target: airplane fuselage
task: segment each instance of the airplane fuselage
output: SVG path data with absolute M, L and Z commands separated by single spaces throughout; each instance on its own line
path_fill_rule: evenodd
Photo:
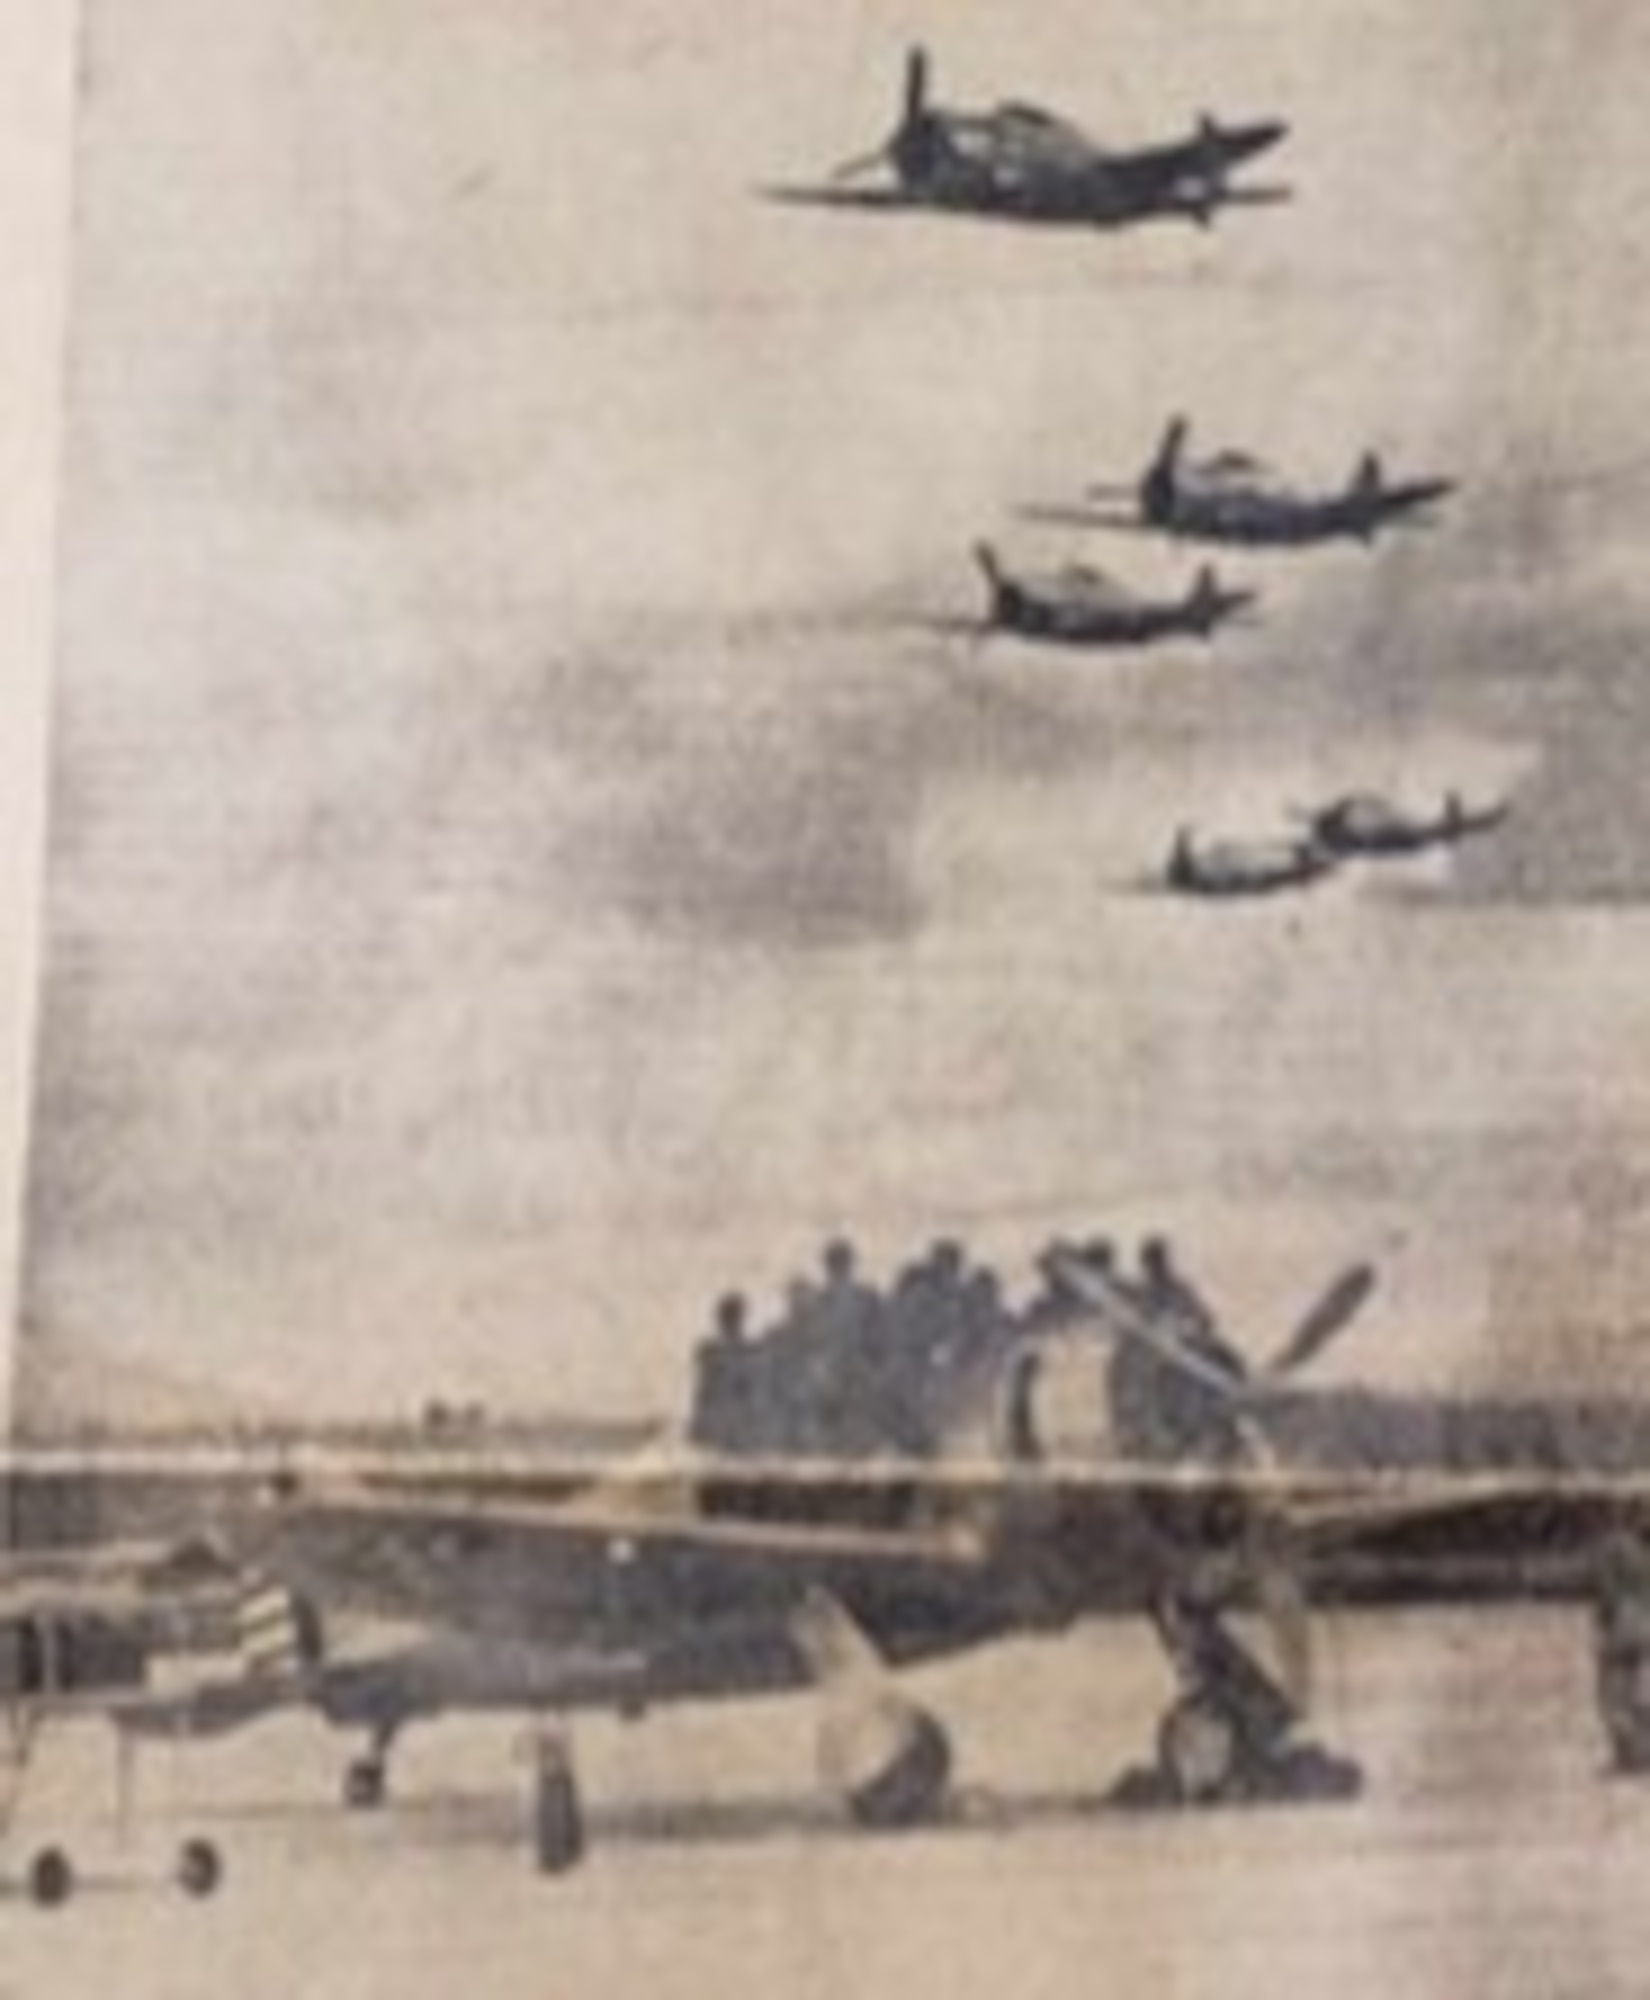
M 1179 492 L 1144 498 L 1144 524 L 1181 539 L 1250 547 L 1305 546 L 1340 539 L 1368 542 L 1383 528 L 1415 520 L 1450 491 L 1448 482 L 1435 481 L 1385 489 L 1375 494 L 1350 492 L 1313 499 L 1237 491 L 1227 494 Z
M 1206 604 L 1193 599 L 1171 602 L 1095 603 L 1078 596 L 1067 598 L 1025 583 L 1004 580 L 993 593 L 992 628 L 1029 640 L 1074 647 L 1119 648 L 1146 646 L 1181 638 L 1211 639 L 1217 627 L 1248 601 L 1237 594 Z
M 1306 838 L 1262 841 L 1214 841 L 1203 847 L 1195 844 L 1189 831 L 1183 829 L 1175 840 L 1164 875 L 1168 886 L 1179 893 L 1214 898 L 1263 897 L 1310 885 L 1333 871 L 1337 860 L 1320 841 Z

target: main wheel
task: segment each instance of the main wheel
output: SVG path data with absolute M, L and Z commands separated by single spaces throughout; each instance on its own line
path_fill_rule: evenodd
M 583 1858 L 585 1842 L 582 1812 L 575 1775 L 564 1750 L 548 1745 L 541 1747 L 534 1782 L 533 1813 L 533 1839 L 536 1864 L 541 1873 L 556 1874 L 570 1872 Z
M 191 1838 L 181 1845 L 175 1863 L 174 1878 L 181 1893 L 193 1899 L 201 1900 L 211 1897 L 221 1885 L 224 1870 L 221 1853 L 214 1843 L 201 1838 Z
M 342 1794 L 345 1805 L 353 1810 L 373 1810 L 382 1806 L 387 1796 L 387 1768 L 382 1760 L 372 1757 L 363 1757 L 351 1763 L 345 1773 Z
M 1158 1731 L 1159 1767 L 1178 1798 L 1187 1803 L 1209 1803 L 1233 1790 L 1240 1765 L 1241 1747 L 1236 1721 L 1221 1704 L 1205 1694 L 1196 1693 L 1183 1696 L 1166 1712 Z
M 932 1820 L 949 1784 L 953 1760 L 950 1739 L 936 1718 L 921 1710 L 912 1710 L 895 1752 L 875 1774 L 851 1789 L 847 1794 L 849 1810 L 861 1826 L 885 1830 L 908 1827 Z
M 75 1890 L 75 1876 L 73 1866 L 67 1854 L 59 1848 L 49 1847 L 38 1851 L 30 1861 L 27 1878 L 28 1892 L 32 1900 L 41 1908 L 56 1908 L 67 1902 Z

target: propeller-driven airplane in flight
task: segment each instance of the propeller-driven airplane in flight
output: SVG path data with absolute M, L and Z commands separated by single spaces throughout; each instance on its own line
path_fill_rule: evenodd
M 1122 511 L 1037 510 L 1057 517 L 1098 526 L 1141 529 L 1182 539 L 1258 548 L 1304 547 L 1347 538 L 1368 543 L 1389 526 L 1430 524 L 1434 509 L 1454 491 L 1454 481 L 1436 477 L 1390 481 L 1377 454 L 1365 454 L 1342 489 L 1315 493 L 1293 490 L 1246 453 L 1224 452 L 1195 460 L 1187 457 L 1188 422 L 1177 416 L 1169 425 L 1154 460 L 1132 487 L 1091 487 L 1093 500 L 1120 499 L 1133 504 Z
M 1030 641 L 1077 647 L 1138 647 L 1180 638 L 1210 640 L 1218 629 L 1248 611 L 1256 603 L 1256 592 L 1223 586 L 1211 568 L 1201 570 L 1184 597 L 1164 599 L 1141 596 L 1094 567 L 1074 564 L 1046 574 L 1010 574 L 989 545 L 978 545 L 974 556 L 990 592 L 985 631 L 1013 635 Z
M 1333 872 L 1339 857 L 1312 836 L 1281 836 L 1272 840 L 1196 840 L 1189 827 L 1181 826 L 1169 854 L 1163 881 L 1179 895 L 1236 898 L 1244 896 L 1273 896 L 1284 890 L 1308 888 Z
M 1206 115 L 1185 140 L 1128 152 L 1108 152 L 1071 123 L 1037 107 L 1011 102 L 983 112 L 940 107 L 931 100 L 927 54 L 916 48 L 908 55 L 902 116 L 890 137 L 873 152 L 844 164 L 824 186 L 773 189 L 776 199 L 870 212 L 927 211 L 1036 224 L 1116 228 L 1159 219 L 1185 219 L 1206 225 L 1222 207 L 1274 203 L 1289 198 L 1284 187 L 1234 185 L 1233 170 L 1279 144 L 1288 128 L 1275 120 L 1226 127 Z M 875 171 L 887 177 L 869 185 L 864 178 Z
M 1174 892 L 1214 899 L 1256 898 L 1311 886 L 1332 873 L 1338 864 L 1338 855 L 1311 835 L 1244 840 L 1228 839 L 1199 843 L 1189 828 L 1182 828 L 1176 835 L 1164 873 L 1165 884 Z
M 1458 793 L 1449 792 L 1435 813 L 1411 810 L 1375 794 L 1349 794 L 1323 806 L 1298 815 L 1313 845 L 1338 860 L 1401 858 L 1456 845 L 1500 827 L 1511 809 L 1505 800 L 1479 807 L 1468 806 Z

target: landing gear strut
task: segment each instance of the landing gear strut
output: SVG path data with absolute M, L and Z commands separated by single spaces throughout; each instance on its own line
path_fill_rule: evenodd
M 535 1733 L 530 1746 L 532 1762 L 532 1837 L 535 1862 L 540 1873 L 563 1874 L 578 1866 L 585 1852 L 583 1813 L 569 1742 L 561 1731 L 547 1727 Z
M 824 1592 L 813 1592 L 797 1611 L 791 1633 L 824 1699 L 818 1739 L 818 1762 L 823 1783 L 842 1800 L 857 1825 L 882 1830 L 905 1828 L 931 1821 L 940 1814 L 949 1791 L 953 1759 L 950 1740 L 938 1720 L 900 1691 L 876 1647 L 840 1602 Z
M 1230 1630 L 1218 1610 L 1188 1597 L 1170 1597 L 1157 1607 L 1154 1620 L 1181 1689 L 1159 1724 L 1155 1764 L 1128 1772 L 1114 1792 L 1117 1803 L 1135 1806 L 1201 1807 L 1267 1801 L 1346 1798 L 1357 1794 L 1363 1780 L 1356 1764 L 1295 1735 L 1300 1716 L 1296 1703 Z
M 953 1761 L 950 1741 L 942 1726 L 930 1713 L 899 1695 L 886 1694 L 862 1707 L 827 1716 L 821 1727 L 819 1759 L 827 1784 L 840 1795 L 856 1824 L 869 1829 L 895 1831 L 935 1820 L 948 1793 Z
M 1603 1552 L 1594 1604 L 1595 1683 L 1597 1708 L 1614 1769 L 1625 1776 L 1650 1773 L 1650 1550 L 1639 1537 L 1625 1530 L 1614 1537 Z
M 375 1728 L 367 1751 L 350 1763 L 345 1772 L 342 1787 L 343 1803 L 352 1810 L 369 1811 L 379 1809 L 387 1800 L 389 1755 L 400 1725 L 392 1723 Z

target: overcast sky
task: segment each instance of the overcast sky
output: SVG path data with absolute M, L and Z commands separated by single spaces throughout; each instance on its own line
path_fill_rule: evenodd
M 1341 1261 L 1377 1256 L 1387 1286 L 1337 1370 L 1431 1385 L 1639 1375 L 1650 1010 L 1650 791 L 1643 786 L 1650 436 L 1640 391 L 1650 310 L 1650 19 L 1629 0 L 1142 0 L 888 6 L 665 0 L 411 8 L 391 0 L 92 0 L 83 68 L 44 1016 L 24 1302 L 33 1357 L 114 1355 L 260 1397 L 360 1407 L 448 1392 L 621 1408 L 669 1406 L 713 1293 L 739 1282 L 764 1300 L 839 1227 L 881 1264 L 948 1230 L 1019 1270 L 1052 1229 L 1167 1226 L 1262 1342 Z M 984 532 L 1028 560 L 1076 548 L 1014 509 L 1133 471 L 1176 409 L 1209 445 L 1258 449 L 1300 478 L 1340 479 L 1363 449 L 1465 482 L 1438 531 L 1363 550 L 1252 561 L 1264 618 L 1211 649 L 1067 660 L 935 630 L 979 608 L 966 550 Z M 1287 118 L 1294 205 L 1113 238 L 812 214 L 755 199 L 760 184 L 814 176 L 892 123 L 906 42 L 930 43 L 942 97 L 1045 99 L 1120 145 L 1184 131 L 1199 112 Z M 1510 826 L 1459 863 L 1353 880 L 1259 911 L 1185 907 L 1142 891 L 1177 824 L 1266 833 L 1301 801 L 1347 786 L 1514 795 Z M 1088 553 L 1145 586 L 1181 587 L 1187 563 L 1134 537 Z

